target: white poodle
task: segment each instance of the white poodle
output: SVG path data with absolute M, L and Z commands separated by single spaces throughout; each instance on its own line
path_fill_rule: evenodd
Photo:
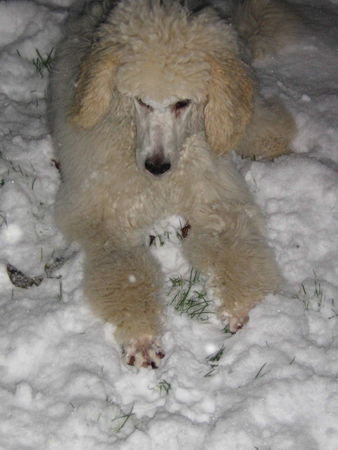
M 242 179 L 233 166 L 229 152 L 234 149 L 247 156 L 273 157 L 286 152 L 294 130 L 292 119 L 278 102 L 266 102 L 257 97 L 250 69 L 241 57 L 238 37 L 232 26 L 214 8 L 188 7 L 177 1 L 143 0 L 127 0 L 92 3 L 68 26 L 65 39 L 59 47 L 51 83 L 50 111 L 55 147 L 61 164 L 62 182 L 56 204 L 57 222 L 68 238 L 79 242 L 86 251 L 84 290 L 97 314 L 116 325 L 116 337 L 121 344 L 128 364 L 155 368 L 164 354 L 160 344 L 161 305 L 157 299 L 161 286 L 161 272 L 145 244 L 145 235 L 155 222 L 173 215 L 180 215 L 190 223 L 191 229 L 183 244 L 183 251 L 195 268 L 210 275 L 213 286 L 222 300 L 219 315 L 230 317 L 230 330 L 235 331 L 246 322 L 249 310 L 268 293 L 276 289 L 280 279 L 273 255 L 265 242 L 261 217 Z M 276 3 L 254 0 L 241 2 L 234 14 L 239 29 L 244 28 L 252 56 L 268 47 L 272 50 L 272 38 L 279 42 L 279 28 L 274 37 L 269 19 L 279 22 L 290 14 Z M 250 39 L 250 29 L 241 22 L 241 8 L 247 24 L 253 14 L 263 14 L 269 26 L 253 32 L 256 38 Z

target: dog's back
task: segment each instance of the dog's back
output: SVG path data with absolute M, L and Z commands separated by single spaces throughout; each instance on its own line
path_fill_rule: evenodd
M 243 42 L 243 49 L 250 59 L 260 58 L 269 55 L 274 54 L 282 48 L 295 41 L 304 32 L 304 27 L 303 22 L 295 7 L 282 0 L 187 0 L 186 4 L 194 13 L 204 8 L 209 6 L 217 10 L 220 16 L 233 24 Z
M 233 12 L 233 22 L 237 29 L 239 34 L 246 44 L 250 51 L 253 59 L 276 53 L 279 50 L 295 40 L 302 31 L 303 27 L 301 20 L 294 8 L 285 2 L 278 0 L 245 0 L 238 2 Z

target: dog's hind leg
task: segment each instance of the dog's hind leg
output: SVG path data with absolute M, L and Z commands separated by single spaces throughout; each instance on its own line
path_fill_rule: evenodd
M 159 361 L 164 355 L 158 343 L 160 306 L 156 297 L 160 290 L 160 270 L 151 256 L 144 247 L 139 247 L 125 251 L 120 250 L 112 251 L 105 250 L 102 246 L 88 245 L 86 249 L 85 278 L 85 291 L 93 309 L 98 315 L 116 326 L 115 337 L 122 347 L 127 364 L 139 367 L 158 367 Z
M 242 156 L 254 159 L 271 159 L 291 152 L 291 142 L 296 133 L 296 126 L 293 118 L 280 101 L 275 98 L 265 100 L 261 98 L 257 98 L 255 104 L 254 113 L 250 124 L 249 124 L 243 137 L 235 151 Z
M 240 36 L 244 41 L 250 50 L 252 59 L 255 59 L 276 53 L 282 48 L 293 42 L 297 41 L 304 31 L 304 26 L 301 18 L 294 6 L 286 2 L 279 0 L 245 0 L 234 2 L 235 6 L 233 13 L 233 22 L 237 29 Z
M 262 300 L 264 296 L 276 290 L 280 280 L 278 270 L 271 249 L 266 245 L 253 224 L 250 224 L 250 220 L 243 220 L 239 216 L 235 232 L 224 231 L 218 232 L 199 227 L 191 220 L 191 231 L 184 243 L 186 254 L 195 268 L 210 275 L 210 285 L 213 289 L 216 296 L 220 300 L 219 313 L 220 318 L 229 320 L 230 331 L 234 332 L 242 326 L 248 319 L 249 310 Z

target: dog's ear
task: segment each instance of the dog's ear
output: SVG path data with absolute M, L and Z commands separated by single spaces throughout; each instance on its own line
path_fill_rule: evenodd
M 108 109 L 111 101 L 118 60 L 116 53 L 111 45 L 98 45 L 86 56 L 80 66 L 80 70 L 79 77 L 77 81 L 70 113 L 70 119 L 72 123 L 83 128 L 90 128 L 97 124 L 100 119 L 104 116 Z
M 220 154 L 224 154 L 233 149 L 242 137 L 252 115 L 254 91 L 254 85 L 247 68 L 242 61 L 234 56 L 230 55 L 221 61 L 213 57 L 207 59 L 210 65 L 211 75 L 208 88 L 208 102 L 205 108 L 205 125 L 207 137 L 211 149 Z

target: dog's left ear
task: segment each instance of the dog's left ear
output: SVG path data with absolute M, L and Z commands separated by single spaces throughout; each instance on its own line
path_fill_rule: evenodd
M 208 88 L 208 102 L 205 108 L 205 125 L 207 137 L 211 149 L 220 154 L 224 154 L 234 149 L 237 144 L 243 135 L 252 115 L 253 108 L 254 88 L 254 84 L 244 63 L 233 55 L 230 55 L 222 61 L 213 57 L 208 58 L 210 66 L 211 76 Z
M 108 110 L 111 101 L 118 61 L 117 57 L 111 45 L 104 45 L 98 44 L 92 48 L 88 55 L 86 55 L 80 66 L 80 73 L 76 85 L 70 113 L 70 119 L 73 124 L 85 128 L 90 128 L 97 124 L 104 116 Z

